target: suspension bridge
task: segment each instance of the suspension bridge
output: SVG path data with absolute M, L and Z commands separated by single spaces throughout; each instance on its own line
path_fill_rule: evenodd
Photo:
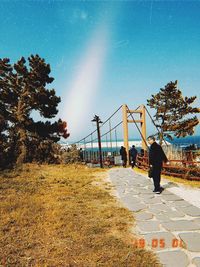
M 92 121 L 96 123 L 96 129 L 78 141 L 74 143 L 79 150 L 82 149 L 83 161 L 95 165 L 106 166 L 117 165 L 121 165 L 121 157 L 119 151 L 121 146 L 124 146 L 128 156 L 130 147 L 130 146 L 135 145 L 140 150 L 137 157 L 137 167 L 147 170 L 149 165 L 148 160 L 147 130 L 147 119 L 149 119 L 156 133 L 160 134 L 160 130 L 156 125 L 150 113 L 145 105 L 141 105 L 134 109 L 130 109 L 127 104 L 123 104 L 110 116 L 103 122 L 100 120 L 99 116 L 95 115 Z M 200 180 L 200 174 L 199 169 L 200 165 L 200 161 L 196 161 L 192 154 L 184 159 L 182 149 L 176 151 L 176 156 L 172 148 L 171 151 L 172 158 L 170 158 L 170 165 L 164 165 L 163 174 L 165 174 L 192 180 Z M 164 151 L 169 151 L 172 146 L 170 143 L 163 139 Z M 132 141 L 136 135 L 138 132 L 141 140 Z M 127 158 L 127 163 L 129 166 L 129 155 Z M 118 138 L 121 134 L 123 139 Z M 181 157 L 176 158 L 178 154 Z M 129 125 L 133 125 L 130 128 Z
M 139 106 L 135 109 L 130 109 L 127 104 L 123 104 L 108 118 L 102 123 L 100 119 L 96 114 L 92 121 L 97 123 L 97 129 L 92 132 L 75 143 L 77 147 L 83 149 L 84 160 L 88 162 L 100 162 L 102 156 L 102 160 L 106 161 L 109 155 L 110 159 L 119 155 L 119 150 L 120 146 L 124 146 L 128 156 L 130 146 L 134 144 L 136 147 L 140 147 L 141 151 L 145 155 L 148 150 L 148 146 L 146 140 L 146 117 L 148 116 L 151 121 L 156 128 L 159 133 L 159 129 L 156 126 L 151 115 L 146 106 L 142 105 Z M 137 131 L 140 136 L 140 141 L 131 141 L 134 137 L 134 132 Z M 119 141 L 119 132 L 123 134 L 123 139 Z M 130 129 L 129 124 L 134 125 L 134 129 Z M 166 140 L 164 144 L 167 144 Z M 129 157 L 128 159 L 128 165 L 129 163 Z

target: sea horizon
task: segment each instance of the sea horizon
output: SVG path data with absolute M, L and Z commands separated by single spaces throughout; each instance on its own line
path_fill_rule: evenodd
M 200 148 L 200 135 L 196 135 L 198 136 L 189 136 L 178 138 L 173 138 L 173 140 L 165 139 L 167 142 L 168 143 L 173 145 L 177 145 L 181 147 L 186 147 L 191 145 L 195 145 L 196 147 Z M 121 137 L 120 139 L 114 140 L 106 140 L 102 139 L 101 141 L 102 147 L 106 148 L 107 147 L 119 147 L 123 145 L 123 140 Z M 97 147 L 98 145 L 98 141 L 96 140 L 92 144 L 89 140 L 87 141 L 86 139 L 86 142 L 79 142 L 80 146 L 80 147 L 85 146 L 86 148 Z M 142 138 L 130 138 L 129 141 L 129 146 L 135 145 L 137 147 L 141 147 L 142 140 L 140 139 Z M 71 142 L 73 141 L 67 142 L 67 140 L 65 141 L 60 141 L 58 142 L 62 145 L 67 145 L 78 144 L 78 142 Z

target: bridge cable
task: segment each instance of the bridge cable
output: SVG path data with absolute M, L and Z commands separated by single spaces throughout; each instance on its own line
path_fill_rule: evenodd
M 109 118 L 109 123 L 110 137 L 110 143 L 111 153 L 112 151 L 112 137 L 111 124 L 111 120 Z
M 116 153 L 118 153 L 117 139 L 117 132 L 115 127 L 115 135 L 116 149 Z
M 100 128 L 110 119 L 122 108 L 122 104 L 108 119 L 104 122 L 102 124 L 100 127 Z M 85 137 L 74 143 L 74 144 L 81 143 L 82 140 L 83 142 L 85 138 L 86 140 L 90 135 L 95 133 L 96 131 L 97 133 L 97 129 L 95 130 L 89 134 Z M 93 141 L 97 139 L 98 138 L 94 139 Z
M 147 113 L 149 116 L 152 122 L 156 128 L 159 134 L 161 134 L 160 130 L 159 129 L 155 123 L 152 117 L 146 107 L 145 105 L 145 111 L 146 109 Z M 167 147 L 168 145 L 164 138 L 163 139 L 163 140 L 165 143 Z
M 108 138 L 106 133 L 106 146 L 108 150 Z

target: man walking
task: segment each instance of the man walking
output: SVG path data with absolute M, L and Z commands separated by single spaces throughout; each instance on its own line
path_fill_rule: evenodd
M 133 145 L 129 151 L 130 161 L 132 169 L 133 168 L 134 168 L 136 162 L 137 152 L 137 151 L 134 145 Z
M 121 158 L 122 160 L 122 164 L 124 168 L 126 168 L 127 162 L 127 153 L 125 147 L 121 146 L 120 151 Z
M 150 145 L 149 156 L 149 164 L 151 169 L 152 167 L 152 173 L 154 185 L 154 189 L 153 192 L 157 193 L 155 194 L 160 194 L 162 191 L 162 187 L 161 189 L 160 184 L 162 165 L 163 161 L 165 162 L 169 161 L 168 160 L 161 146 L 155 142 L 155 140 L 154 136 L 149 136 L 147 139 L 147 140 Z

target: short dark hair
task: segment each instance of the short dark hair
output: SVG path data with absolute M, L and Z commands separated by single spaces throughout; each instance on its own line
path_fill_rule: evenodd
M 150 139 L 154 141 L 155 141 L 155 137 L 152 135 L 150 136 L 146 139 Z

